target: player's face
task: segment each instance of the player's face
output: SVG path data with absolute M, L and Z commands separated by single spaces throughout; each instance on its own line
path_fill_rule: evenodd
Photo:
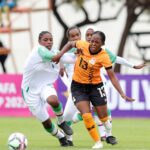
M 96 53 L 99 52 L 100 49 L 103 44 L 103 42 L 100 36 L 98 35 L 100 34 L 93 34 L 90 42 L 90 50 L 92 53 Z
M 50 50 L 51 50 L 51 49 L 53 45 L 53 38 L 51 34 L 47 33 L 45 34 L 41 37 L 41 38 L 39 42 L 40 44 L 41 45 L 45 47 Z
M 86 32 L 86 33 L 85 37 L 87 42 L 90 42 L 92 37 L 92 35 L 94 31 L 93 29 L 89 28 Z
M 69 33 L 69 41 L 74 41 L 81 40 L 81 34 L 79 30 L 75 28 L 75 29 L 70 30 Z

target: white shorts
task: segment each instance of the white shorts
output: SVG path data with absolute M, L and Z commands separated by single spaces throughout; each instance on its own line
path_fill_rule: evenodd
M 27 106 L 28 106 L 28 107 L 30 111 L 36 118 L 42 122 L 46 121 L 49 117 L 49 116 L 46 105 L 47 105 L 47 98 L 52 95 L 56 95 L 57 97 L 57 93 L 55 89 L 52 85 L 47 85 L 42 88 L 41 93 L 37 94 L 33 93 L 30 89 L 28 91 L 22 90 L 22 93 Z

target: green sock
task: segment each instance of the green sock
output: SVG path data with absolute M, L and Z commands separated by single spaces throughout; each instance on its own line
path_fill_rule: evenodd
M 62 124 L 60 123 L 64 122 L 63 113 L 63 108 L 61 102 L 57 108 L 52 107 L 54 112 L 55 112 L 56 116 L 57 116 L 58 124 Z
M 52 135 L 59 139 L 65 136 L 64 135 L 59 129 L 58 131 L 58 129 L 54 123 L 53 122 L 51 128 L 46 128 L 44 129 Z
M 79 113 L 75 113 L 75 115 L 74 115 L 72 120 L 74 124 L 75 123 L 76 123 L 83 120 L 81 114 Z

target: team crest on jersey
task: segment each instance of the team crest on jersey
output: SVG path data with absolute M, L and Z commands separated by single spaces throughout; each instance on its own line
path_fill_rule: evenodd
M 89 59 L 89 63 L 93 65 L 94 65 L 96 61 L 93 57 L 90 61 Z

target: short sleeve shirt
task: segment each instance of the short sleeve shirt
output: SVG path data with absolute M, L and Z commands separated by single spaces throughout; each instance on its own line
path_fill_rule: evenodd
M 97 84 L 103 81 L 100 75 L 100 68 L 103 67 L 107 69 L 112 67 L 112 64 L 108 54 L 107 53 L 103 48 L 99 53 L 95 54 L 91 54 L 89 50 L 89 43 L 81 40 L 76 42 L 76 48 L 81 48 L 83 51 L 83 55 L 79 55 L 77 58 L 75 65 L 73 77 L 73 80 L 79 83 L 88 84 Z

